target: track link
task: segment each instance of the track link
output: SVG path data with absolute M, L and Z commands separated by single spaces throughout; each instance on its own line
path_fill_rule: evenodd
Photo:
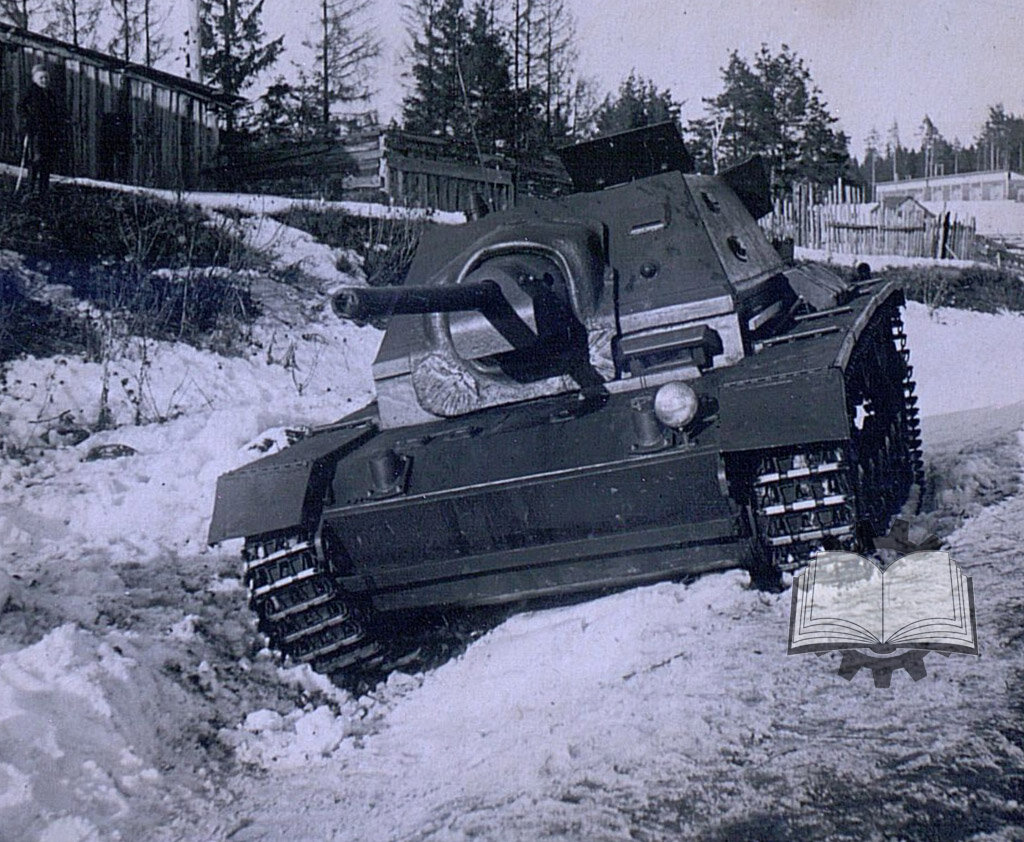
M 855 537 L 857 508 L 849 459 L 844 444 L 838 443 L 766 453 L 759 458 L 754 485 L 754 500 L 757 526 L 771 566 L 782 571 L 791 571 L 805 565 L 811 554 L 830 539 L 851 547 Z
M 356 607 L 337 588 L 331 578 L 318 568 L 312 542 L 300 534 L 251 537 L 243 551 L 244 579 L 249 592 L 249 605 L 259 619 L 259 628 L 269 638 L 270 646 L 297 663 L 309 663 L 319 672 L 328 673 L 357 665 L 372 664 L 380 649 Z

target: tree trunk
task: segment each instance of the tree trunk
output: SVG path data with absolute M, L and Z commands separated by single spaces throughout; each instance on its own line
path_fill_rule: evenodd
M 329 68 L 328 51 L 329 47 L 328 38 L 328 0 L 321 0 L 322 20 L 322 52 L 321 56 L 322 62 L 321 70 L 322 74 L 322 118 L 324 134 L 327 134 L 330 122 L 330 105 Z
M 129 12 L 129 7 L 128 0 L 122 0 L 123 24 L 123 33 L 124 45 L 123 49 L 124 55 L 124 59 L 126 62 L 130 60 L 130 35 Z
M 514 148 L 518 152 L 520 145 L 520 111 L 521 107 L 520 84 L 520 0 L 515 0 L 514 7 L 514 93 L 515 96 L 513 116 L 514 122 L 513 130 Z

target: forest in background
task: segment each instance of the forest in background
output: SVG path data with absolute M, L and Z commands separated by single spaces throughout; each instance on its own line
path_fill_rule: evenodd
M 827 188 L 838 180 L 870 187 L 883 181 L 984 170 L 1024 169 L 1024 118 L 994 103 L 975 139 L 946 138 L 927 114 L 910 133 L 896 124 L 871 130 L 859 155 L 852 149 L 803 59 L 783 43 L 777 50 L 764 45 L 751 57 L 732 52 L 721 69 L 722 90 L 695 103 L 679 101 L 668 89 L 634 71 L 613 91 L 601 91 L 596 81 L 578 73 L 577 24 L 566 0 L 407 0 L 403 6 L 407 45 L 402 70 L 407 89 L 397 123 L 407 131 L 469 144 L 479 156 L 501 152 L 522 161 L 537 160 L 569 142 L 667 120 L 678 122 L 701 171 L 716 172 L 755 153 L 767 159 L 775 193 L 787 193 L 798 182 Z M 370 0 L 308 0 L 304 14 L 316 33 L 302 44 L 314 57 L 309 65 L 286 64 L 284 36 L 270 37 L 263 24 L 264 0 L 200 0 L 202 81 L 249 100 L 249 106 L 228 117 L 229 145 L 257 145 L 336 136 L 376 120 L 368 105 L 382 58 Z M 0 20 L 141 64 L 158 66 L 172 49 L 166 30 L 171 0 L 0 0 Z M 694 118 L 682 120 L 683 105 Z

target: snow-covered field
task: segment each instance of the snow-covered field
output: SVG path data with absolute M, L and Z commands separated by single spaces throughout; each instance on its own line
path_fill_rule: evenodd
M 981 658 L 928 656 L 928 676 L 916 684 L 899 672 L 885 691 L 863 674 L 848 683 L 836 676 L 837 658 L 785 656 L 790 595 L 753 592 L 740 571 L 706 576 L 691 585 L 664 583 L 586 602 L 515 615 L 474 641 L 463 654 L 424 674 L 400 674 L 357 698 L 304 669 L 283 668 L 258 644 L 237 577 L 237 541 L 212 549 L 204 545 L 216 476 L 284 440 L 286 427 L 332 421 L 370 398 L 368 367 L 380 333 L 340 323 L 326 308 L 328 288 L 347 279 L 335 270 L 336 256 L 303 234 L 256 216 L 243 220 L 253 240 L 308 276 L 304 287 L 265 282 L 255 291 L 266 303 L 250 355 L 231 359 L 171 344 L 150 344 L 144 374 L 137 348 L 120 362 L 123 394 L 111 395 L 119 426 L 64 447 L 55 418 L 87 427 L 99 405 L 100 370 L 75 358 L 25 359 L 9 365 L 0 399 L 0 425 L 19 449 L 0 459 L 0 840 L 484 840 L 858 839 L 1024 839 L 1024 637 L 1021 632 L 1024 496 L 1016 493 L 1022 462 L 1024 318 L 907 307 L 907 326 L 920 393 L 935 515 L 955 556 L 975 579 Z M 102 444 L 130 446 L 135 455 L 87 461 L 90 451 Z M 131 426 L 138 398 L 144 387 L 146 412 L 164 422 Z

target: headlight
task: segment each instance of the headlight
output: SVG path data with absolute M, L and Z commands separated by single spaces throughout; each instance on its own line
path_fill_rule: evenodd
M 691 422 L 697 414 L 699 403 L 698 397 L 694 390 L 687 383 L 680 381 L 670 381 L 659 388 L 655 395 L 654 404 L 654 412 L 659 421 L 669 428 L 681 429 Z

